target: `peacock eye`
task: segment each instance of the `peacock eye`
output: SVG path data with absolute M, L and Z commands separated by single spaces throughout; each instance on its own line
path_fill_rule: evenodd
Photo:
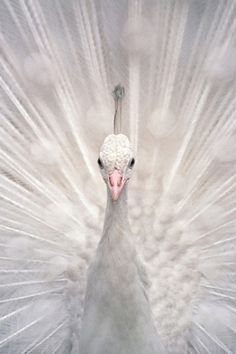
M 97 161 L 100 168 L 103 169 L 104 167 L 103 163 L 100 157 L 99 157 Z
M 132 169 L 135 163 L 135 159 L 133 158 L 132 158 L 129 163 L 129 168 L 131 168 Z

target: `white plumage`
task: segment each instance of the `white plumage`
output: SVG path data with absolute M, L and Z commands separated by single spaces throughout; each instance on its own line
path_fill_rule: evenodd
M 167 1 L 163 0 L 135 1 L 80 0 L 59 1 L 3 0 L 0 4 L 1 33 L 0 130 L 0 353 L 7 354 L 69 354 L 154 354 L 232 354 L 236 352 L 236 288 L 235 281 L 236 237 L 236 164 L 235 136 L 236 120 L 236 51 L 235 47 L 236 5 L 232 0 Z M 106 181 L 108 171 L 119 168 L 130 181 L 121 191 L 116 203 L 109 198 L 105 214 L 105 188 L 96 163 L 104 138 L 113 131 L 114 104 L 111 92 L 118 82 L 127 89 L 122 108 L 122 133 L 128 136 L 133 148 L 129 148 L 126 143 L 114 144 L 101 156 L 106 162 L 101 174 Z M 134 154 L 137 160 L 132 176 L 128 166 Z M 125 190 L 129 188 L 129 198 L 126 206 Z M 117 172 L 116 178 L 121 181 L 122 176 Z

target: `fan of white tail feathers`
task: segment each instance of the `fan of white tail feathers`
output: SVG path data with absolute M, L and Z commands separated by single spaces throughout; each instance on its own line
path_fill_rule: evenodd
M 0 352 L 5 354 L 78 353 L 79 338 L 87 269 L 93 257 L 102 233 L 106 192 L 96 164 L 100 147 L 106 135 L 112 133 L 113 126 L 114 104 L 111 93 L 115 84 L 122 83 L 126 90 L 122 114 L 122 132 L 131 138 L 137 160 L 136 167 L 129 185 L 129 204 L 132 239 L 145 266 L 149 284 L 147 291 L 159 335 L 168 353 L 185 354 L 234 354 L 236 350 L 236 106 L 236 3 L 230 0 L 169 1 L 163 0 L 138 1 L 78 0 L 62 1 L 2 0 L 0 4 L 1 39 L 1 53 L 0 186 Z

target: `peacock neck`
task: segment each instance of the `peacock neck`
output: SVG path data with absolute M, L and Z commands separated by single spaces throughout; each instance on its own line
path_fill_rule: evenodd
M 84 316 L 81 334 L 81 354 L 102 354 L 106 353 L 113 354 L 152 354 L 161 353 L 157 340 L 157 336 L 153 322 L 149 304 L 144 287 L 144 275 L 137 258 L 133 239 L 129 227 L 128 216 L 127 193 L 127 188 L 125 185 L 118 199 L 115 203 L 110 196 L 110 192 L 108 191 L 107 205 L 104 225 L 103 236 L 99 244 L 95 258 L 90 268 L 88 279 L 86 295 Z
M 128 209 L 127 194 L 127 187 L 125 184 L 117 201 L 113 201 L 110 194 L 109 190 L 107 190 L 107 204 L 104 224 L 103 237 L 109 236 L 112 233 L 113 234 L 118 232 L 120 237 L 129 231 Z

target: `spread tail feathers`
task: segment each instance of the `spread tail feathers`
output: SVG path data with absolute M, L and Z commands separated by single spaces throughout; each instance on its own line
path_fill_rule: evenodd
M 117 81 L 126 87 L 126 97 L 122 104 L 122 130 L 130 136 L 137 158 L 136 176 L 130 185 L 130 221 L 138 252 L 143 259 L 150 282 L 148 293 L 158 333 L 167 353 L 217 354 L 236 353 L 236 289 L 235 266 L 236 194 L 235 79 L 236 75 L 235 20 L 236 6 L 234 1 L 127 1 L 33 1 L 3 0 L 0 5 L 1 34 L 0 85 L 1 110 L 0 129 L 0 305 L 0 352 L 12 354 L 47 353 L 78 353 L 80 330 L 87 267 L 93 257 L 101 234 L 104 215 L 105 193 L 102 182 L 98 176 L 96 163 L 99 146 L 106 134 L 112 132 L 114 104 L 111 92 Z

